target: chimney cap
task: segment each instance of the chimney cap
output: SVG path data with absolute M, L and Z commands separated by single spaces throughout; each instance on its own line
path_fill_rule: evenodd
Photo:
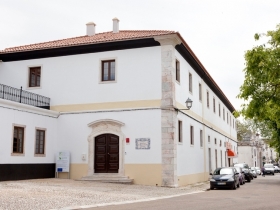
M 120 21 L 119 20 L 119 19 L 115 17 L 116 18 L 111 19 L 114 20 Z
M 89 22 L 85 25 L 92 25 L 96 26 L 97 25 L 93 22 Z

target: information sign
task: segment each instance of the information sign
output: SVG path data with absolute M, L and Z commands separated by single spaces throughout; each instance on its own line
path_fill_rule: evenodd
M 70 152 L 68 151 L 61 151 L 57 153 L 56 158 L 56 172 L 69 172 L 70 160 Z

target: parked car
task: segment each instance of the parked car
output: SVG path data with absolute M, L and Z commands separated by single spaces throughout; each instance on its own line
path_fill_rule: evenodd
M 274 166 L 274 172 L 276 173 L 280 173 L 280 168 L 278 166 Z
M 249 168 L 248 164 L 244 163 L 238 163 L 233 166 L 235 167 L 236 166 L 241 168 L 245 168 L 249 169 Z
M 261 175 L 261 171 L 260 167 L 255 167 L 256 171 L 257 171 L 258 175 Z
M 242 172 L 244 173 L 245 179 L 247 182 L 252 182 L 250 181 L 254 178 L 253 177 L 251 173 L 249 173 L 249 169 L 245 168 L 242 168 Z
M 264 164 L 264 171 L 265 175 L 270 174 L 274 175 L 274 165 L 272 164 Z
M 257 174 L 258 176 L 257 172 L 254 167 L 251 167 L 250 170 L 253 175 L 254 178 L 257 178 Z
M 254 175 L 252 171 L 249 169 L 248 168 L 248 172 L 251 177 L 251 181 L 252 180 L 254 179 Z
M 244 173 L 240 167 L 234 167 L 239 174 L 239 179 L 240 185 L 246 184 L 245 183 L 245 177 Z
M 212 176 L 210 180 L 210 189 L 212 190 L 215 188 L 226 188 L 235 189 L 240 187 L 239 178 L 239 174 L 234 167 L 224 167 L 222 168 L 218 168 L 212 173 L 209 174 L 212 175 Z

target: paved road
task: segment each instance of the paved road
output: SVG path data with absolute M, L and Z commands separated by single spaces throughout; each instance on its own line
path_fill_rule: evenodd
M 273 210 L 280 209 L 280 174 L 275 174 L 275 176 L 268 176 L 264 177 L 258 176 L 258 178 L 249 183 L 247 182 L 238 189 L 236 190 L 213 190 L 195 194 L 182 196 L 171 198 L 152 201 L 129 204 L 100 207 L 92 208 L 89 209 L 96 210 L 139 210 L 151 210 L 166 210 L 164 209 L 187 210 L 189 209 L 194 210 L 198 210 L 213 209 L 217 210 L 221 209 L 232 210 L 240 209 L 245 210 L 255 210 L 262 209 L 260 210 L 268 209 Z

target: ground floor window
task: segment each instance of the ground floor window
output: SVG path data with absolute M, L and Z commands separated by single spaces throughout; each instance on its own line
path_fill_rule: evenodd
M 41 130 L 37 129 L 36 132 L 36 139 L 35 150 L 35 154 L 45 154 L 45 130 Z
M 24 139 L 24 127 L 19 127 L 15 126 L 14 128 L 13 139 L 13 153 L 23 153 Z

